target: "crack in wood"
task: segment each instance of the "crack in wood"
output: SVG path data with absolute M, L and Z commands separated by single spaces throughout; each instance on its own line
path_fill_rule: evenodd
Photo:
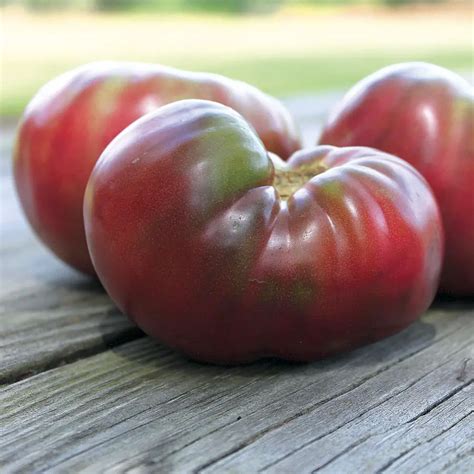
M 468 450 L 465 454 L 460 454 L 456 455 L 454 459 L 443 464 L 442 469 L 443 472 L 447 472 L 448 469 L 457 464 L 465 458 L 473 458 L 471 463 L 469 464 L 474 467 L 474 445 L 472 448 Z M 461 472 L 461 470 L 457 470 L 453 473 L 457 473 Z
M 97 344 L 86 348 L 78 349 L 70 354 L 66 357 L 56 359 L 49 361 L 45 361 L 38 366 L 28 367 L 10 373 L 0 374 L 0 385 L 11 385 L 22 381 L 29 378 L 65 365 L 71 364 L 80 360 L 97 355 L 105 351 L 110 350 L 126 343 L 146 337 L 138 328 L 132 327 L 130 329 L 120 334 L 110 337 L 106 344 L 98 342 Z
M 164 462 L 168 459 L 181 450 L 191 446 L 195 444 L 196 440 L 192 440 L 176 449 L 170 451 L 166 456 L 162 458 L 156 463 L 157 467 L 161 466 L 166 463 Z M 242 419 L 239 417 L 229 421 L 210 431 L 205 435 L 208 436 L 214 434 L 228 427 L 233 425 Z M 159 448 L 163 444 L 158 444 L 153 448 Z M 141 465 L 139 464 L 135 466 L 132 466 L 131 469 L 134 467 L 138 467 Z M 195 469 L 193 472 L 197 472 Z
M 412 423 L 416 421 L 420 418 L 430 413 L 434 409 L 446 401 L 451 398 L 466 387 L 472 383 L 472 379 L 466 383 L 455 388 L 439 400 L 431 404 L 424 410 L 419 414 L 407 421 L 406 424 Z M 458 377 L 455 379 L 459 381 Z
M 301 411 L 257 433 L 253 436 L 247 439 L 230 450 L 216 458 L 209 461 L 196 468 L 193 472 L 196 473 L 202 473 L 204 470 L 234 454 L 252 444 L 259 439 L 269 433 L 300 417 L 310 413 L 319 407 L 332 400 L 340 397 L 350 392 L 363 384 L 372 378 L 386 370 L 380 370 L 367 377 L 345 390 L 341 392 L 326 398 L 313 405 L 312 405 Z M 311 383 L 295 392 L 306 389 L 315 383 Z M 193 442 L 198 441 L 203 438 L 199 438 Z M 291 396 L 291 393 L 286 396 Z
M 311 471 L 311 474 L 315 474 L 317 472 L 323 469 L 341 457 L 347 454 L 351 451 L 355 449 L 362 444 L 368 440 L 372 435 L 366 435 L 355 442 L 351 444 L 342 451 L 317 468 Z
M 468 364 L 471 360 L 471 358 L 465 358 L 462 363 L 460 372 L 457 378 L 457 380 L 463 382 L 466 380 L 467 370 L 467 366 Z
M 306 415 L 328 402 L 336 399 L 358 388 L 368 381 L 398 364 L 438 344 L 460 329 L 459 328 L 448 333 L 436 340 L 434 344 L 430 344 L 422 348 L 396 360 L 361 380 L 356 384 L 341 392 L 325 399 L 288 418 L 257 433 L 252 437 L 246 440 L 227 452 L 215 458 L 198 467 L 195 472 L 199 473 L 235 454 L 239 451 L 252 444 L 260 438 L 294 420 L 302 416 Z M 348 423 L 360 418 L 372 410 L 394 397 L 407 390 L 434 371 L 449 363 L 447 360 L 444 364 L 437 366 L 414 381 L 402 390 L 382 400 L 352 419 L 341 424 L 323 435 L 310 440 L 284 456 L 263 467 L 259 472 L 263 472 L 299 451 L 333 433 L 343 427 Z M 463 350 L 468 345 L 460 347 L 454 354 Z M 305 389 L 314 384 L 314 382 L 294 392 Z
M 259 472 L 263 472 L 268 469 L 288 458 L 312 444 L 332 434 L 351 423 L 361 418 L 378 407 L 407 390 L 415 385 L 426 376 L 438 369 L 442 365 L 436 367 L 411 383 L 401 391 L 394 393 L 389 396 L 384 398 L 374 405 L 358 414 L 358 415 L 336 426 L 331 430 L 319 436 L 314 438 L 299 446 L 298 449 L 291 451 L 284 456 L 263 467 Z M 394 428 L 381 433 L 379 432 L 369 435 L 364 441 L 373 436 L 390 432 Z M 315 470 L 318 470 L 330 464 L 333 461 L 330 461 Z M 337 455 L 332 460 L 338 459 L 341 455 Z
M 139 429 L 151 423 L 156 420 L 152 419 L 122 432 L 101 442 L 87 447 L 86 449 L 76 452 L 69 456 L 61 459 L 61 461 L 47 467 L 51 469 L 59 466 L 65 462 L 107 443 Z M 138 412 L 124 419 L 122 419 L 118 422 L 111 425 L 112 428 L 140 415 L 155 409 L 160 405 L 168 404 L 173 399 L 169 399 L 158 404 Z M 218 396 L 214 394 L 201 401 L 201 403 L 212 398 L 212 401 L 221 398 L 223 398 L 228 391 L 226 391 Z M 208 384 L 208 381 L 199 386 L 195 387 L 190 391 L 188 393 L 197 391 Z M 166 415 L 170 416 L 176 413 L 174 410 Z M 166 443 L 161 443 L 153 448 L 157 448 Z M 218 429 L 221 429 L 226 426 L 223 426 Z M 172 397 L 176 399 L 177 397 Z
M 411 453 L 420 446 L 425 445 L 430 443 L 437 438 L 449 431 L 473 413 L 472 409 L 471 411 L 459 419 L 454 423 L 441 431 L 434 436 L 412 446 L 408 449 L 401 452 L 395 457 L 389 461 L 376 471 L 376 474 L 381 474 L 385 472 L 395 464 L 404 458 L 410 457 Z M 461 389 L 471 384 L 464 384 Z M 451 396 L 455 396 L 454 392 Z M 452 397 L 449 397 L 444 400 L 446 400 Z

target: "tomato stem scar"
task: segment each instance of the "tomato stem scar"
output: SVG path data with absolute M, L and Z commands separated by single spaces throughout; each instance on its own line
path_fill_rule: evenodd
M 288 200 L 291 195 L 305 184 L 311 179 L 317 175 L 322 173 L 328 169 L 328 167 L 321 163 L 312 163 L 314 164 L 301 166 L 295 169 L 275 169 L 275 173 L 273 183 L 274 186 L 283 200 Z

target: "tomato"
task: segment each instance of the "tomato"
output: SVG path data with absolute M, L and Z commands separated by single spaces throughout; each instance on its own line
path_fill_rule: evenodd
M 116 137 L 103 153 L 91 174 L 84 201 L 84 218 L 89 249 L 100 280 L 116 304 L 148 334 L 198 360 L 220 363 L 240 363 L 267 356 L 307 361 L 352 348 L 395 333 L 416 319 L 430 304 L 437 288 L 443 250 L 443 233 L 438 208 L 427 182 L 413 167 L 397 158 L 369 148 L 348 148 L 322 147 L 298 151 L 286 163 L 268 151 L 248 123 L 232 109 L 209 101 L 189 100 L 172 103 L 135 122 Z
M 422 173 L 431 186 L 440 206 L 446 235 L 446 251 L 441 280 L 441 291 L 455 295 L 474 295 L 474 89 L 464 80 L 448 70 L 433 65 L 421 63 L 405 63 L 385 68 L 363 80 L 352 89 L 335 109 L 323 131 L 319 143 L 340 146 L 362 145 L 377 148 L 405 159 Z
M 279 102 L 247 84 L 211 74 L 191 73 L 151 64 L 103 62 L 89 64 L 69 72 L 55 79 L 42 88 L 27 107 L 19 129 L 14 160 L 14 172 L 19 197 L 28 219 L 39 237 L 58 257 L 77 269 L 90 274 L 94 272 L 87 249 L 83 225 L 82 210 L 84 191 L 92 168 L 107 144 L 125 127 L 144 114 L 164 104 L 183 98 L 204 98 L 221 102 L 236 109 L 253 125 L 268 149 L 284 156 L 299 148 L 298 136 L 289 114 Z

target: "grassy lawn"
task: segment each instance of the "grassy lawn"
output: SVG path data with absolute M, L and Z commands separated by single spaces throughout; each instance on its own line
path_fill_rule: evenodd
M 273 94 L 280 96 L 345 87 L 377 68 L 395 62 L 409 60 L 426 60 L 454 69 L 472 69 L 471 35 L 472 21 L 469 11 L 459 9 L 400 10 L 395 13 L 382 10 L 336 10 L 283 11 L 271 16 L 227 17 L 207 16 L 147 15 L 51 14 L 33 15 L 11 8 L 2 10 L 2 59 L 0 108 L 2 116 L 18 116 L 35 91 L 45 82 L 59 73 L 88 61 L 103 59 L 141 60 L 163 63 L 193 70 L 206 70 L 224 74 L 250 82 Z
M 328 56 L 319 56 L 264 58 L 214 63 L 204 63 L 200 66 L 207 70 L 220 73 L 247 81 L 274 95 L 285 96 L 300 93 L 316 92 L 350 87 L 354 83 L 365 76 L 381 67 L 398 62 L 413 60 L 421 60 L 435 63 L 451 69 L 468 69 L 472 60 L 472 53 L 468 50 L 463 51 L 428 51 L 424 53 L 395 53 L 383 55 L 367 55 L 360 57 L 350 55 Z

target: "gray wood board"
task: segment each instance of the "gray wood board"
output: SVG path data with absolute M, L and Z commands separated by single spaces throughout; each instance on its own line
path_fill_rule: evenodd
M 233 368 L 217 367 L 190 362 L 145 338 L 118 346 L 113 349 L 37 375 L 5 387 L 0 395 L 2 435 L 0 443 L 0 459 L 6 472 L 19 472 L 27 469 L 74 473 L 81 469 L 91 472 L 113 471 L 206 472 L 309 472 L 313 471 L 344 472 L 352 466 L 373 472 L 394 469 L 406 463 L 420 471 L 438 463 L 444 468 L 457 464 L 458 469 L 467 469 L 472 460 L 473 412 L 472 382 L 474 375 L 474 312 L 470 311 L 454 314 L 444 310 L 434 311 L 400 334 L 345 355 L 310 364 L 291 364 L 269 361 Z
M 26 376 L 84 356 L 99 352 L 111 346 L 142 336 L 141 332 L 118 312 L 97 281 L 78 274 L 58 261 L 39 244 L 25 222 L 13 191 L 12 180 L 5 176 L 0 181 L 1 216 L 0 263 L 0 384 L 16 381 Z

